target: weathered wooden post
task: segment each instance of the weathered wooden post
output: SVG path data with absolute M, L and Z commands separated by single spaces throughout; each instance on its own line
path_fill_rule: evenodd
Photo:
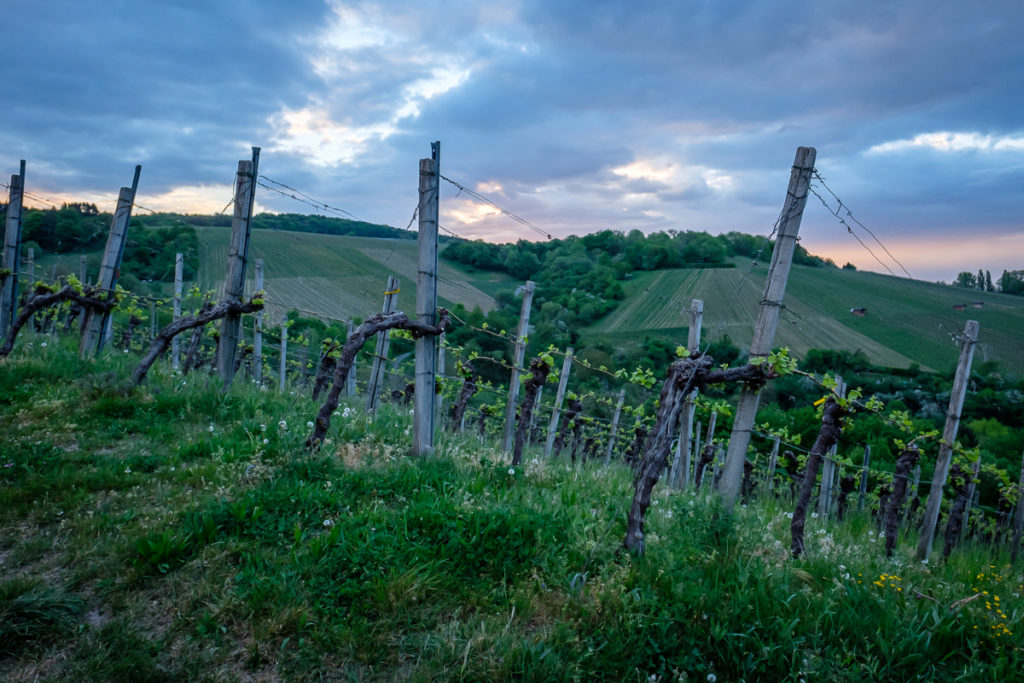
M 377 333 L 375 352 L 373 357 L 367 389 L 367 404 L 366 409 L 369 415 L 374 415 L 379 403 L 379 396 L 383 383 L 385 363 L 388 357 L 390 342 L 390 330 L 385 330 Z M 400 280 L 393 276 L 389 276 L 386 284 L 385 295 L 382 312 L 386 314 L 395 312 L 397 308 L 398 295 L 400 291 Z
M 796 153 L 784 206 L 778 222 L 778 232 L 759 314 L 749 354 L 750 359 L 765 358 L 770 354 L 781 311 L 786 285 L 816 157 L 816 149 L 809 147 L 799 147 Z M 739 495 L 747 450 L 758 407 L 760 387 L 745 386 L 736 409 L 733 428 L 725 460 L 725 470 L 720 487 L 726 508 L 732 510 Z
M 865 445 L 859 490 L 858 503 L 858 509 L 862 511 L 865 505 L 868 483 L 871 446 Z
M 925 510 L 916 556 L 917 561 L 927 560 L 930 554 L 935 531 L 938 520 L 944 487 L 946 482 L 952 456 L 953 445 L 956 438 L 970 373 L 974 350 L 978 337 L 979 325 L 978 321 L 968 320 L 961 341 L 961 351 L 954 379 L 946 421 L 938 452 L 934 475 Z
M 1011 561 L 1015 563 L 1019 552 L 1024 531 L 1024 455 L 1022 455 L 1022 460 L 1017 491 L 1017 497 L 1013 520 L 1013 531 L 1011 551 Z
M 437 321 L 437 278 L 440 159 L 440 141 L 431 143 L 431 158 L 419 160 L 419 177 L 417 317 L 418 323 L 434 326 Z M 427 455 L 433 452 L 435 432 L 435 407 L 437 340 L 434 335 L 423 335 L 415 340 L 415 403 L 414 438 L 412 451 L 414 455 Z
M 182 311 L 183 275 L 183 253 L 176 253 L 175 260 L 173 305 L 173 321 L 177 321 L 181 317 Z M 180 369 L 180 342 L 177 334 L 172 338 L 171 347 L 171 355 L 172 369 L 176 371 Z
M 685 401 L 680 417 L 680 424 L 678 448 L 669 477 L 669 484 L 677 489 L 688 484 L 690 477 L 691 458 L 690 443 L 695 407 L 696 390 L 695 389 Z M 690 316 L 687 349 L 691 357 L 695 354 L 699 353 L 703 310 L 703 300 L 693 299 L 689 310 Z
M 625 396 L 625 387 L 619 393 L 611 424 L 609 439 L 606 449 L 604 465 L 607 467 L 610 463 L 611 456 L 613 451 L 619 423 Z
M 555 439 L 563 400 L 565 395 L 569 374 L 571 368 L 574 349 L 570 346 L 566 352 L 562 367 L 557 391 L 551 417 L 549 422 L 549 426 L 545 448 L 545 457 L 550 457 L 553 449 Z
M 117 205 L 112 221 L 110 232 L 102 260 L 97 284 L 110 298 L 114 296 L 134 201 L 142 166 L 136 165 L 131 188 L 124 187 L 120 189 Z M 100 349 L 110 333 L 111 316 L 110 311 L 102 312 L 86 309 L 82 323 L 82 331 L 79 351 L 82 358 L 89 358 Z
M 346 393 L 349 398 L 356 396 L 356 363 L 355 358 L 353 358 L 352 365 L 346 379 Z M 346 340 L 351 337 L 355 329 L 354 321 L 350 320 L 347 323 L 347 335 Z
M 31 287 L 35 280 L 35 257 L 34 248 L 30 247 L 27 250 L 26 269 L 28 285 Z
M 535 285 L 534 281 L 527 281 L 524 288 L 523 299 L 519 324 L 515 345 L 506 410 L 503 447 L 506 452 L 511 452 L 516 425 L 516 414 L 520 384 L 520 373 L 526 372 L 522 367 L 525 355 L 526 339 L 528 332 L 532 301 Z
M 530 416 L 530 422 L 527 435 L 527 446 L 532 445 L 533 439 L 533 434 L 535 427 L 538 413 L 542 404 L 543 386 L 538 388 L 538 390 Z
M 18 297 L 18 279 L 20 271 L 20 257 L 25 169 L 25 160 L 21 160 L 19 174 L 11 176 L 9 191 L 9 200 L 6 217 L 6 227 L 1 264 L 5 274 L 0 279 L 0 338 L 6 339 L 16 316 Z
M 244 295 L 245 273 L 247 265 L 260 152 L 260 147 L 252 147 L 252 159 L 239 161 L 235 181 L 235 197 L 231 239 L 228 255 L 228 266 L 225 284 L 225 301 L 241 302 Z M 218 369 L 225 389 L 229 388 L 233 380 L 235 369 L 235 363 L 240 335 L 241 314 L 231 313 L 222 320 L 219 346 Z
M 281 330 L 280 353 L 279 380 L 279 391 L 284 394 L 286 387 L 287 353 L 287 343 L 288 339 L 287 332 L 287 328 L 288 320 L 286 311 L 281 313 Z
M 261 309 L 255 313 L 254 321 L 253 340 L 253 361 L 254 381 L 257 386 L 262 386 L 262 368 L 263 316 L 263 310 Z M 255 280 L 254 284 L 256 293 L 264 290 L 265 285 L 264 266 L 264 260 L 258 257 L 255 261 Z

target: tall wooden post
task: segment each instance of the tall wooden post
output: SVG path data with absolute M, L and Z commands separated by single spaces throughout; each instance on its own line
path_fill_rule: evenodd
M 604 465 L 607 467 L 610 463 L 611 456 L 613 451 L 619 423 L 625 396 L 625 390 L 623 387 L 619 393 L 611 424 L 609 439 L 606 449 Z
M 388 357 L 390 341 L 390 331 L 387 330 L 377 333 L 375 352 L 373 357 L 367 389 L 367 412 L 373 416 L 379 404 L 379 396 L 383 383 L 385 363 Z M 389 276 L 386 284 L 385 295 L 382 312 L 387 314 L 397 310 L 398 295 L 400 290 L 400 280 L 393 276 Z
M 696 389 L 686 398 L 680 417 L 680 427 L 677 453 L 670 473 L 669 482 L 672 487 L 679 488 L 688 484 L 690 476 L 691 458 L 690 444 L 695 408 Z M 689 310 L 690 316 L 687 350 L 691 356 L 699 353 L 703 310 L 703 300 L 693 299 Z
M 0 338 L 6 338 L 15 319 L 18 299 L 18 279 L 20 272 L 20 258 L 25 168 L 25 160 L 21 160 L 19 174 L 11 176 L 2 258 L 0 264 L 5 271 L 9 271 L 6 277 L 0 278 Z
M 356 361 L 353 357 L 352 365 L 348 374 L 346 382 L 346 393 L 349 398 L 356 396 Z M 347 335 L 346 340 L 352 336 L 355 326 L 353 321 L 349 320 L 347 323 Z
M 710 417 L 705 442 L 705 448 L 712 446 L 714 440 L 714 436 L 717 420 L 717 411 L 712 410 Z M 711 467 L 720 467 L 720 464 L 713 460 L 703 474 L 702 485 L 705 489 L 709 489 L 713 488 L 715 477 L 714 470 L 711 470 Z M 719 454 L 715 452 L 716 460 Z
M 263 368 L 262 359 L 263 325 L 263 310 L 258 310 L 255 314 L 254 321 L 253 342 L 253 357 L 254 381 L 257 386 L 262 386 L 262 372 Z M 254 284 L 256 292 L 264 291 L 265 284 L 264 265 L 264 260 L 258 257 L 255 261 L 255 280 Z
M 759 314 L 749 352 L 749 358 L 765 358 L 770 354 L 781 311 L 786 285 L 816 157 L 816 149 L 809 147 L 799 147 L 796 153 L 783 210 L 780 216 L 776 241 Z M 726 508 L 732 510 L 739 495 L 746 455 L 759 403 L 759 387 L 745 387 L 737 405 L 732 432 L 725 461 L 725 470 L 720 487 Z
M 427 325 L 436 325 L 439 193 L 440 167 L 440 141 L 431 143 L 432 158 L 419 160 L 419 191 L 417 321 Z M 435 433 L 435 407 L 437 340 L 435 336 L 423 335 L 415 341 L 415 402 L 414 439 L 412 451 L 414 455 L 427 455 L 433 452 Z
M 26 268 L 27 276 L 27 280 L 29 287 L 35 282 L 35 257 L 34 248 L 30 247 L 27 250 Z
M 862 511 L 865 505 L 868 482 L 871 448 L 870 444 L 865 446 L 860 482 L 858 502 L 858 509 Z
M 1017 498 L 1013 521 L 1013 531 L 1011 551 L 1011 561 L 1015 563 L 1019 552 L 1024 531 L 1024 455 L 1022 455 L 1022 460 L 1017 493 Z
M 916 556 L 918 561 L 926 560 L 929 556 L 938 520 L 944 487 L 947 479 L 952 455 L 952 450 L 957 434 L 972 363 L 974 350 L 978 337 L 979 325 L 978 321 L 968 320 L 961 341 L 961 351 L 954 379 L 946 421 L 938 452 L 934 475 L 925 510 Z
M 525 372 L 523 366 L 525 354 L 526 340 L 528 333 L 532 301 L 535 285 L 534 281 L 526 281 L 518 330 L 515 344 L 513 366 L 511 373 L 505 420 L 504 437 L 504 449 L 507 453 L 512 450 L 520 383 L 520 374 Z
M 252 147 L 252 161 L 240 160 L 236 174 L 234 211 L 231 240 L 229 249 L 224 301 L 240 302 L 244 295 L 245 273 L 247 264 L 260 151 L 259 147 Z M 235 369 L 235 362 L 240 336 L 240 314 L 232 313 L 224 317 L 221 326 L 221 334 L 218 350 L 218 370 L 225 389 L 229 388 L 233 380 Z
M 282 312 L 281 317 L 280 363 L 279 370 L 279 391 L 284 394 L 286 387 L 287 353 L 287 326 L 288 320 L 286 312 Z
M 173 306 L 173 320 L 176 321 L 181 317 L 182 311 L 183 275 L 183 253 L 176 253 L 175 260 Z M 172 339 L 171 353 L 172 369 L 176 371 L 180 368 L 180 342 L 177 334 Z
M 565 355 L 559 379 L 559 383 L 550 420 L 545 448 L 545 457 L 550 457 L 552 452 L 558 424 L 562 404 L 565 394 L 573 357 L 574 349 L 569 347 Z
M 106 291 L 108 296 L 114 297 L 128 228 L 142 166 L 136 166 L 132 187 L 121 187 L 108 239 L 102 260 L 97 284 L 99 288 Z M 89 358 L 99 350 L 110 333 L 110 325 L 112 318 L 109 311 L 105 313 L 87 310 L 82 323 L 82 332 L 79 351 L 82 358 Z

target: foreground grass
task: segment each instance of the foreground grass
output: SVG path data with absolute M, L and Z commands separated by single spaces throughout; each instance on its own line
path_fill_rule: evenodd
M 900 680 L 1010 680 L 1021 667 L 1022 572 L 976 548 L 937 568 L 884 558 L 870 519 L 856 518 L 843 525 L 811 526 L 806 560 L 789 560 L 787 509 L 769 498 L 725 516 L 714 498 L 659 491 L 649 516 L 648 555 L 638 560 L 620 551 L 631 481 L 626 469 L 577 468 L 528 456 L 525 467 L 512 470 L 503 456 L 471 439 L 444 438 L 434 459 L 408 458 L 408 411 L 387 405 L 371 423 L 354 407 L 336 417 L 330 445 L 313 455 L 301 447 L 314 406 L 300 395 L 283 396 L 240 386 L 225 395 L 204 375 L 154 378 L 144 389 L 125 393 L 119 386 L 127 371 L 116 357 L 89 364 L 38 340 L 0 367 L 0 427 L 4 435 L 0 481 L 0 675 L 9 680 L 680 680 Z

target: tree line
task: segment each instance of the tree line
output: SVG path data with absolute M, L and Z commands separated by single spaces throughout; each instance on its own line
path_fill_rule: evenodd
M 994 283 L 990 271 L 979 269 L 976 274 L 969 271 L 961 271 L 952 284 L 963 288 L 989 292 L 1000 292 L 1013 295 L 1024 296 L 1024 270 L 1004 270 L 1001 276 Z

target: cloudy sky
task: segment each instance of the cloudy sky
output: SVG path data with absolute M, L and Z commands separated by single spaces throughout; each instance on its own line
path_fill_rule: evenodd
M 89 199 L 108 211 L 137 163 L 144 166 L 137 203 L 155 210 L 219 212 L 230 199 L 236 163 L 260 145 L 262 174 L 361 219 L 405 228 L 416 204 L 418 159 L 429 156 L 431 140 L 442 141 L 442 172 L 556 236 L 607 229 L 740 231 L 767 235 L 780 209 L 797 145 L 817 147 L 817 169 L 833 192 L 916 278 L 952 280 L 959 270 L 1024 269 L 1024 4 L 1015 0 L 959 2 L 936 0 L 824 2 L 651 0 L 639 2 L 547 0 L 350 2 L 339 0 L 114 2 L 0 0 L 5 26 L 5 94 L 0 111 L 0 172 L 5 178 L 27 159 L 27 191 L 50 200 Z M 500 241 L 541 237 L 444 183 L 441 224 L 458 235 Z M 813 196 L 800 232 L 808 250 L 878 272 L 887 272 Z M 311 207 L 259 188 L 258 206 L 269 211 L 310 212 Z M 859 226 L 851 224 L 890 270 L 903 272 Z

